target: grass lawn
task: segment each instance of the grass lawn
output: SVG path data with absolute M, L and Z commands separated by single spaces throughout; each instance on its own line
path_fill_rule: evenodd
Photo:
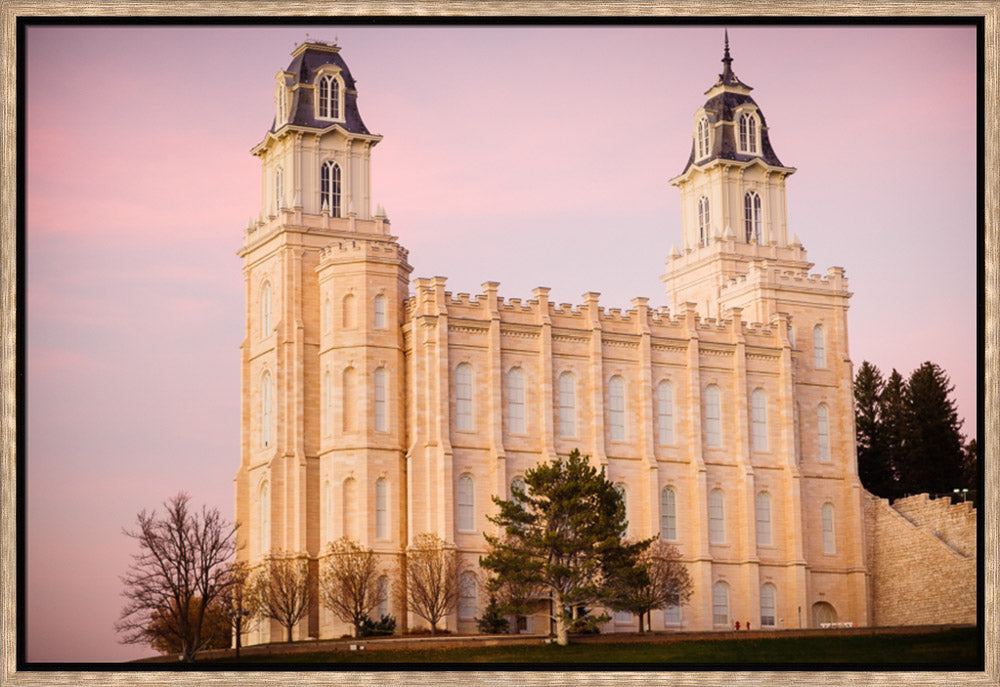
M 961 628 L 923 634 L 785 637 L 654 642 L 639 641 L 588 643 L 573 643 L 564 647 L 543 644 L 525 645 L 386 650 L 369 648 L 362 651 L 341 651 L 245 657 L 240 664 L 248 666 L 267 663 L 392 664 L 451 663 L 476 664 L 480 663 L 555 664 L 577 665 L 630 663 L 637 664 L 875 664 L 883 665 L 907 664 L 917 668 L 921 666 L 974 667 L 978 661 L 976 629 Z M 233 663 L 234 658 L 204 663 Z

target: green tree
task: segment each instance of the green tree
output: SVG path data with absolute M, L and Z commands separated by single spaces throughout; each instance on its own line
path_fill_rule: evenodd
M 485 535 L 491 550 L 479 563 L 493 573 L 488 585 L 491 591 L 504 587 L 527 590 L 552 599 L 557 644 L 568 644 L 567 627 L 575 617 L 574 610 L 581 606 L 607 603 L 615 592 L 606 572 L 629 567 L 621 562 L 629 557 L 623 541 L 627 525 L 622 497 L 611 482 L 575 449 L 566 460 L 558 459 L 538 465 L 524 473 L 524 487 L 513 485 L 511 501 L 492 497 L 500 512 L 489 519 L 501 529 L 500 535 Z M 631 545 L 639 548 L 649 545 L 647 541 Z
M 970 489 L 975 489 L 978 478 L 978 445 L 976 439 L 972 438 L 964 447 L 963 468 L 963 482 L 962 487 Z
M 854 388 L 856 423 L 856 441 L 859 477 L 865 488 L 877 496 L 888 497 L 894 493 L 897 479 L 895 467 L 892 463 L 887 448 L 881 414 L 881 398 L 885 385 L 882 375 L 878 368 L 865 360 L 859 369 L 854 382 Z
M 933 362 L 925 362 L 911 374 L 907 384 L 908 390 L 906 440 L 905 444 L 906 466 L 905 484 L 909 493 L 933 493 L 948 492 L 963 485 L 964 439 L 960 431 L 962 423 L 951 395 L 954 389 L 944 371 Z
M 886 462 L 892 469 L 895 478 L 886 489 L 886 493 L 878 495 L 891 499 L 895 499 L 907 493 L 906 453 L 907 447 L 908 409 L 908 389 L 905 381 L 897 370 L 893 369 L 879 397 L 878 413 L 881 424 L 881 432 Z

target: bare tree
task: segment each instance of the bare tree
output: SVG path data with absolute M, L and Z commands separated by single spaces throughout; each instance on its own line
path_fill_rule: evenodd
M 682 605 L 688 601 L 692 594 L 692 583 L 686 567 L 681 560 L 679 551 L 676 546 L 660 540 L 656 540 L 640 555 L 639 567 L 644 574 L 629 595 L 631 603 L 629 608 L 639 616 L 640 631 L 643 631 L 643 615 L 649 626 L 650 610 L 670 605 Z
M 137 516 L 136 529 L 122 531 L 139 543 L 140 552 L 134 555 L 128 571 L 121 579 L 126 603 L 115 626 L 124 643 L 150 643 L 155 636 L 166 646 L 178 646 L 181 660 L 190 662 L 210 637 L 203 630 L 207 612 L 229 585 L 228 562 L 235 553 L 235 527 L 223 519 L 217 509 L 202 508 L 201 513 L 193 513 L 189 507 L 190 496 L 182 492 L 163 503 L 166 513 L 161 517 L 155 512 L 141 511 Z
M 460 592 L 459 577 L 466 567 L 454 549 L 446 548 L 443 541 L 434 534 L 425 533 L 416 536 L 414 543 L 407 552 L 406 568 L 407 608 L 430 623 L 432 634 L 436 634 L 438 622 L 446 615 L 454 610 L 457 604 Z
M 249 564 L 244 561 L 236 561 L 230 567 L 230 583 L 220 597 L 222 608 L 226 616 L 226 620 L 230 623 L 235 640 L 236 659 L 239 660 L 243 632 L 247 631 L 247 625 L 251 618 L 256 615 L 256 605 L 250 587 L 250 576 L 251 570 Z
M 320 579 L 320 591 L 322 603 L 340 619 L 353 625 L 355 637 L 360 636 L 362 622 L 378 605 L 380 600 L 377 587 L 377 581 L 379 572 L 377 557 L 371 549 L 364 549 L 359 544 L 346 537 L 330 544 L 328 556 L 323 561 Z
M 294 557 L 282 552 L 273 552 L 255 573 L 251 585 L 257 617 L 275 620 L 286 629 L 286 641 L 292 642 L 292 628 L 307 615 L 312 601 L 312 595 L 309 584 L 308 559 L 304 557 Z

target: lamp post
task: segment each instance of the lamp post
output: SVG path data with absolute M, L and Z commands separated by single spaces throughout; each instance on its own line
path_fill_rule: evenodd
M 240 657 L 241 639 L 242 629 L 245 619 L 249 617 L 250 613 L 248 609 L 243 608 L 241 603 L 238 608 L 229 608 L 228 614 L 235 632 L 236 650 L 236 658 L 238 662 Z

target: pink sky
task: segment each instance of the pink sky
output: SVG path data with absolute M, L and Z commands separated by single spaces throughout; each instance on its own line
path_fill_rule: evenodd
M 602 306 L 625 308 L 636 295 L 667 303 L 659 278 L 672 243 L 680 244 L 678 192 L 666 182 L 683 169 L 691 147 L 692 116 L 720 71 L 722 27 L 425 28 L 421 27 L 107 28 L 31 27 L 27 33 L 27 657 L 29 661 L 116 661 L 150 654 L 149 648 L 118 645 L 113 626 L 121 607 L 119 579 L 134 548 L 120 530 L 180 489 L 232 516 L 233 474 L 239 461 L 239 354 L 244 306 L 240 260 L 236 256 L 247 219 L 259 211 L 259 162 L 248 153 L 272 122 L 272 78 L 303 39 L 337 40 L 358 84 L 360 112 L 369 129 L 385 137 L 373 152 L 374 201 L 385 206 L 418 277 L 444 275 L 452 291 L 478 293 L 483 281 L 498 280 L 505 298 L 529 298 L 533 286 L 550 286 L 555 302 L 580 303 L 583 291 L 600 291 Z M 927 359 L 949 372 L 968 437 L 976 434 L 976 37 L 971 27 L 729 27 L 734 69 L 754 90 L 780 161 L 799 170 L 788 180 L 788 220 L 820 272 L 833 265 L 845 267 L 851 287 L 851 358 L 907 374 Z

